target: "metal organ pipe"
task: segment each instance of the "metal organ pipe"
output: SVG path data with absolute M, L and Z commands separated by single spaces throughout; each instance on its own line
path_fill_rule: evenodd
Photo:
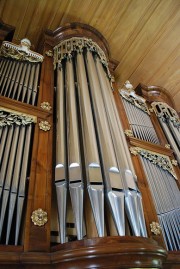
M 83 137 L 85 157 L 86 175 L 88 190 L 95 220 L 98 233 L 99 237 L 104 236 L 104 187 L 103 183 L 101 170 L 102 168 L 100 162 L 97 143 L 94 124 L 90 98 L 87 79 L 86 74 L 84 59 L 82 53 L 77 53 L 77 67 L 78 89 L 80 105 L 81 117 L 83 132 Z
M 62 192 L 57 192 L 58 210 L 60 227 L 65 227 L 65 217 L 60 217 L 65 213 L 65 209 L 60 208 L 66 199 L 62 194 L 67 192 L 68 184 L 70 192 L 75 219 L 76 227 L 77 223 L 76 214 L 79 218 L 81 223 L 81 231 L 82 225 L 83 214 L 81 213 L 82 207 L 77 208 L 83 201 L 83 188 L 87 187 L 90 199 L 93 214 L 99 236 L 105 236 L 104 227 L 106 224 L 104 221 L 104 192 L 105 194 L 105 203 L 109 205 L 115 225 L 119 235 L 125 235 L 125 218 L 124 205 L 134 235 L 147 236 L 142 206 L 141 196 L 136 184 L 136 178 L 130 155 L 113 97 L 109 79 L 103 67 L 101 58 L 105 57 L 100 48 L 93 42 L 93 51 L 90 49 L 92 42 L 85 38 L 72 38 L 61 43 L 54 48 L 56 57 L 58 82 L 57 89 L 57 134 L 56 171 L 55 181 L 57 190 L 59 184 L 63 185 Z M 59 145 L 67 142 L 67 146 L 66 159 L 68 159 L 68 163 L 64 163 L 64 149 Z M 59 171 L 68 165 L 68 172 L 59 177 L 57 177 Z M 78 239 L 82 238 L 83 234 L 77 231 Z M 60 239 L 61 243 L 65 243 L 65 233 L 63 239 Z M 62 143 L 58 138 L 61 137 Z M 86 204 L 83 209 L 86 210 Z M 61 221 L 63 218 L 63 225 Z
M 84 185 L 82 173 L 82 165 L 80 148 L 79 133 L 78 121 L 77 114 L 77 108 L 74 77 L 73 64 L 71 59 L 66 62 L 66 68 L 67 102 L 67 113 L 68 117 L 67 128 L 68 152 L 68 163 L 69 183 L 69 187 L 72 204 L 73 211 L 77 232 L 77 236 L 79 240 L 83 238 L 83 207 Z
M 58 201 L 57 200 L 58 209 L 59 221 L 60 241 L 61 243 L 65 243 L 66 237 L 66 224 L 67 192 L 67 167 L 66 163 L 67 159 L 66 146 L 66 142 L 65 119 L 66 116 L 65 111 L 65 98 L 64 79 L 63 70 L 61 67 L 60 71 L 58 68 L 57 75 L 57 114 L 56 137 L 56 160 L 55 177 L 55 181 L 57 197 Z

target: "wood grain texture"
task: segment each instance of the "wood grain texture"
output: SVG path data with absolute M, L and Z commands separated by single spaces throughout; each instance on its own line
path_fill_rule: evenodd
M 180 70 L 179 66 L 180 60 L 180 0 L 125 0 L 115 0 L 111 1 L 107 0 L 50 0 L 52 1 L 45 0 L 33 1 L 27 0 L 2 0 L 0 3 L 0 14 L 1 18 L 5 23 L 16 26 L 14 41 L 17 42 L 24 37 L 29 38 L 32 42 L 32 47 L 36 49 L 38 44 L 41 40 L 42 32 L 46 29 L 54 30 L 59 27 L 67 23 L 76 22 L 86 23 L 96 28 L 107 40 L 109 44 L 112 57 L 120 63 L 114 74 L 120 88 L 128 78 L 135 87 L 140 83 L 148 85 L 158 85 L 164 87 L 169 91 L 175 102 L 176 109 L 180 112 L 180 91 L 179 87 L 180 81 Z

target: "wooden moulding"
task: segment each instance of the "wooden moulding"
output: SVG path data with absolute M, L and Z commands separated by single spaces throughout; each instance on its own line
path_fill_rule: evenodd
M 172 97 L 167 91 L 165 88 L 158 86 L 147 86 L 141 83 L 135 88 L 135 92 L 139 95 L 145 98 L 150 103 L 155 101 L 164 102 L 168 104 L 170 106 L 175 109 L 174 101 L 173 101 Z
M 108 43 L 102 34 L 94 28 L 89 25 L 77 22 L 72 22 L 74 23 L 68 23 L 58 28 L 54 31 L 48 30 L 45 31 L 44 40 L 39 45 L 38 51 L 42 51 L 43 42 L 44 42 L 50 46 L 54 47 L 62 41 L 73 37 L 85 37 L 91 39 L 99 45 L 99 46 L 104 52 L 108 60 L 109 69 L 112 75 L 119 63 L 116 59 L 111 59 L 110 54 L 109 47 Z
M 3 43 L 1 42 L 5 40 L 10 41 L 12 41 L 15 30 L 15 27 L 14 27 L 10 25 L 6 24 L 0 19 L 0 45 Z
M 17 268 L 21 268 L 20 263 L 24 268 L 62 268 L 67 269 L 74 268 L 72 269 L 97 268 L 162 268 L 162 263 L 166 260 L 167 252 L 163 248 L 159 247 L 154 240 L 140 237 L 129 237 L 131 236 L 122 237 L 116 236 L 118 237 L 112 237 L 96 238 L 72 242 L 71 244 L 67 243 L 53 248 L 51 253 L 33 252 L 22 252 L 0 253 L 0 259 L 1 269 L 3 265 L 19 264 Z M 31 264 L 31 267 L 27 266 Z

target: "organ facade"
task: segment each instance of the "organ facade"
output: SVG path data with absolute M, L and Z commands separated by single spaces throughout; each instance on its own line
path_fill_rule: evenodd
M 53 31 L 45 31 L 43 43 L 39 45 L 40 54 L 31 50 L 29 40 L 22 39 L 20 46 L 4 40 L 1 47 L 0 78 L 0 137 L 1 141 L 0 156 L 0 263 L 5 269 L 10 265 L 14 268 L 56 268 L 125 268 L 178 268 L 178 256 L 180 244 L 179 234 L 180 208 L 179 183 L 179 136 L 180 121 L 171 101 L 163 89 L 156 87 L 148 87 L 140 84 L 135 90 L 128 80 L 122 89 L 118 89 L 113 77 L 113 73 L 116 67 L 116 61 L 111 59 L 107 42 L 99 32 L 90 26 L 78 23 L 72 23 Z

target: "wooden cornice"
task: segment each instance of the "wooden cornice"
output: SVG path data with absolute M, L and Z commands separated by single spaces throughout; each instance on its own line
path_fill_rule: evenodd
M 165 88 L 158 86 L 147 86 L 141 83 L 135 88 L 136 93 L 141 96 L 145 98 L 149 103 L 156 101 L 163 102 L 167 103 L 168 105 L 175 109 L 174 101 L 173 101 L 172 97 Z

